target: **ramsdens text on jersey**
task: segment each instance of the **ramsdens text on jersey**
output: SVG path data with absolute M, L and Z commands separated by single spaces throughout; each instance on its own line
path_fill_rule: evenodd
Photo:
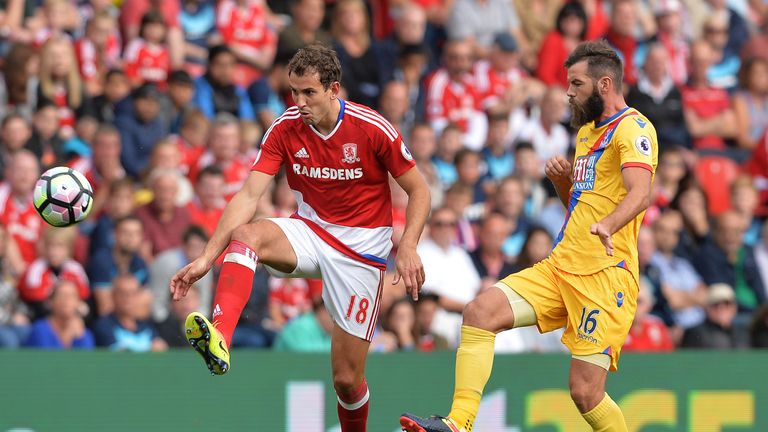
M 349 169 L 322 167 L 309 167 L 298 164 L 292 164 L 293 170 L 295 174 L 317 179 L 346 180 L 355 180 L 363 177 L 363 169 L 359 167 L 357 168 Z

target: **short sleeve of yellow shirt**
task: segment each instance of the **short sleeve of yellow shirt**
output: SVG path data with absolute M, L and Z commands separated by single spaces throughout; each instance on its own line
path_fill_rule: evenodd
M 605 249 L 598 237 L 590 233 L 591 225 L 601 220 L 614 211 L 617 205 L 627 194 L 622 175 L 623 168 L 635 167 L 644 168 L 655 174 L 658 158 L 658 146 L 655 128 L 642 114 L 632 108 L 626 108 L 615 115 L 597 124 L 590 123 L 580 128 L 576 138 L 576 149 L 572 172 L 573 181 L 564 225 L 556 240 L 556 244 L 551 257 L 554 265 L 564 271 L 574 274 L 592 274 L 612 266 L 627 268 L 638 280 L 637 237 L 645 212 L 642 212 L 613 235 L 614 257 L 607 256 Z

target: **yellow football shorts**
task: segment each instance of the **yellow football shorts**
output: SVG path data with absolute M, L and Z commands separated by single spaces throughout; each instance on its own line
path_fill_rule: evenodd
M 630 271 L 617 267 L 609 267 L 597 273 L 588 275 L 577 275 L 558 270 L 548 258 L 532 267 L 508 276 L 499 282 L 512 289 L 531 304 L 535 312 L 537 328 L 542 333 L 565 327 L 565 332 L 561 340 L 574 356 L 586 356 L 594 354 L 608 354 L 611 358 L 610 371 L 616 371 L 621 349 L 635 316 L 638 285 Z

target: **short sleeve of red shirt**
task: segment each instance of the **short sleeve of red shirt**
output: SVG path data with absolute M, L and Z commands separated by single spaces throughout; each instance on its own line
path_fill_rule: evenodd
M 285 125 L 281 125 L 276 122 L 265 135 L 262 141 L 261 146 L 251 170 L 265 173 L 271 175 L 276 175 L 280 169 L 284 161 L 284 152 L 281 135 L 285 133 Z
M 390 140 L 385 134 L 381 133 L 378 140 L 379 146 L 377 154 L 379 159 L 395 179 L 409 170 L 416 165 L 412 156 L 399 133 L 394 141 Z

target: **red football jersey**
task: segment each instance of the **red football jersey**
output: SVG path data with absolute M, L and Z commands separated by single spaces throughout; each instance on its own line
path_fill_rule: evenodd
M 23 276 L 19 282 L 18 290 L 21 298 L 26 301 L 44 301 L 48 299 L 56 282 L 61 279 L 71 280 L 76 284 L 80 298 L 84 300 L 87 299 L 90 293 L 88 280 L 85 272 L 81 264 L 73 260 L 66 260 L 60 269 L 57 277 L 45 259 L 39 258 L 29 265 Z
M 96 78 L 100 70 L 115 66 L 120 62 L 120 42 L 118 36 L 113 34 L 108 37 L 106 49 L 102 56 L 97 51 L 95 44 L 90 40 L 84 37 L 79 39 L 75 42 L 75 50 L 81 76 L 86 80 L 90 80 Z
M 225 43 L 230 44 L 237 44 L 246 49 L 251 49 L 255 51 L 276 47 L 277 37 L 275 31 L 268 26 L 266 6 L 262 0 L 250 0 L 245 8 L 240 8 L 234 0 L 221 0 L 218 6 L 217 15 L 217 27 Z M 255 68 L 241 63 L 237 65 L 235 72 L 235 80 L 237 84 L 246 86 L 261 77 L 261 73 Z
M 20 202 L 13 197 L 10 192 L 10 188 L 7 183 L 3 183 L 0 187 L 0 223 L 12 237 L 16 242 L 24 261 L 28 264 L 35 260 L 37 254 L 36 245 L 42 231 L 43 221 L 34 208 L 31 194 L 25 202 Z
M 265 133 L 253 170 L 275 175 L 284 165 L 288 183 L 297 198 L 298 210 L 292 217 L 303 219 L 310 228 L 333 247 L 351 257 L 378 267 L 383 265 L 392 245 L 392 208 L 388 174 L 396 178 L 411 169 L 415 164 L 398 131 L 376 111 L 356 103 L 340 101 L 341 109 L 336 127 L 326 136 L 303 122 L 296 106 L 289 108 Z
M 476 111 L 481 111 L 480 98 L 469 74 L 460 82 L 451 80 L 446 70 L 441 68 L 433 73 L 427 80 L 426 91 L 427 98 L 426 107 L 427 119 L 431 121 L 440 118 L 445 118 L 451 123 L 457 124 L 463 132 L 467 132 L 469 119 Z
M 161 88 L 165 88 L 168 72 L 170 68 L 170 58 L 167 46 L 150 44 L 141 38 L 136 38 L 129 43 L 125 50 L 124 56 L 125 64 L 125 72 L 129 79 L 143 83 L 155 83 Z
M 523 69 L 515 68 L 505 72 L 500 72 L 493 69 L 489 61 L 483 60 L 475 63 L 473 72 L 474 83 L 483 108 L 491 107 L 501 102 L 506 96 L 506 94 L 512 86 L 520 82 L 527 75 Z

